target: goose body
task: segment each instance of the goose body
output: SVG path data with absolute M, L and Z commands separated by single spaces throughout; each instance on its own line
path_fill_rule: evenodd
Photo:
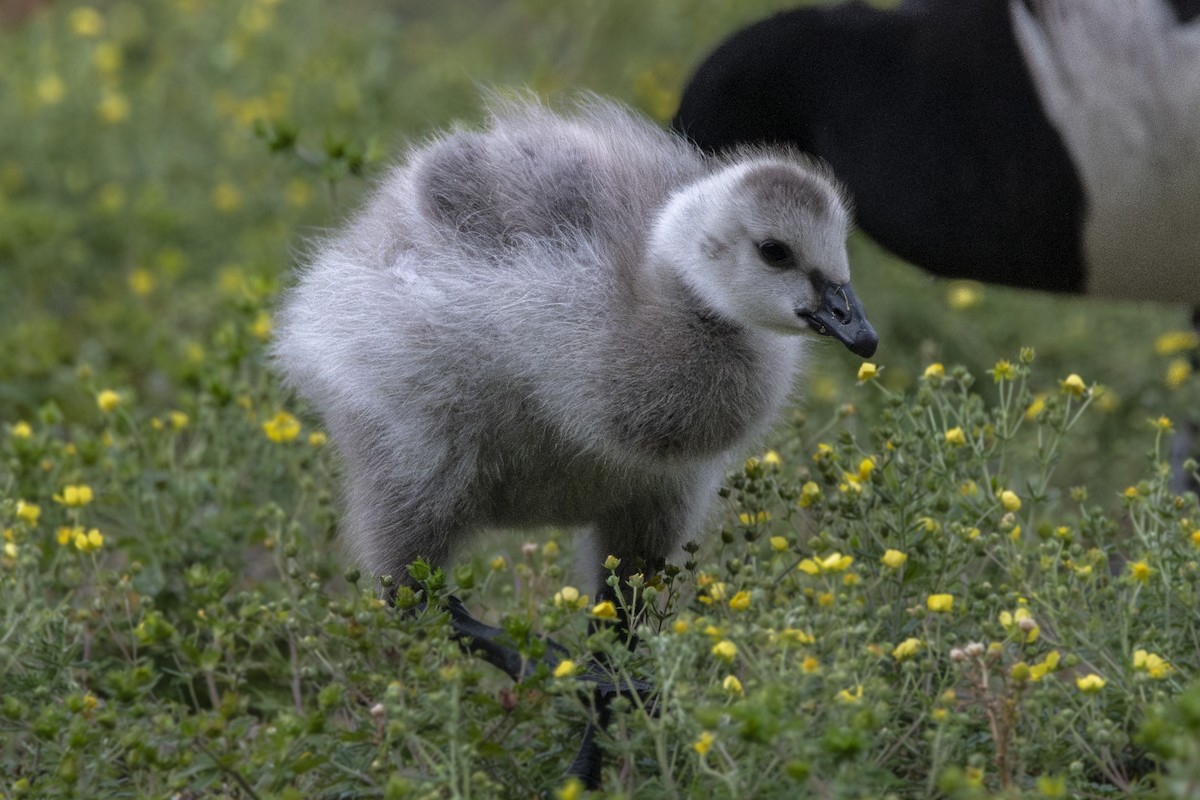
M 940 275 L 1053 291 L 1200 305 L 1200 227 L 1193 222 L 1200 203 L 1200 25 L 1198 0 L 1124 0 L 1110 3 L 1058 0 L 910 0 L 894 11 L 877 11 L 859 3 L 795 10 L 762 21 L 728 38 L 702 63 L 685 91 L 673 126 L 700 146 L 715 151 L 748 143 L 790 143 L 827 161 L 854 194 L 860 224 L 872 237 L 901 257 Z
M 281 306 L 274 355 L 287 377 L 323 418 L 346 466 L 346 539 L 366 568 L 404 580 L 404 566 L 419 557 L 440 566 L 478 529 L 496 526 L 591 526 L 598 555 L 616 554 L 632 568 L 660 560 L 700 525 L 725 465 L 771 423 L 790 392 L 815 329 L 831 334 L 859 353 L 873 352 L 876 339 L 848 285 L 845 243 L 849 219 L 841 190 L 824 171 L 785 151 L 755 150 L 716 160 L 617 105 L 592 98 L 561 114 L 530 100 L 493 101 L 485 130 L 450 132 L 411 150 L 345 228 L 318 248 Z

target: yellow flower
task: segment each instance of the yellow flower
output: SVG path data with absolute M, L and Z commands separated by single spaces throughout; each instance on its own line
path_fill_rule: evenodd
M 896 646 L 892 652 L 892 657 L 898 661 L 903 661 L 916 655 L 923 646 L 923 642 L 919 639 L 914 637 L 910 637 Z
M 1180 358 L 1170 360 L 1167 368 L 1164 380 L 1169 389 L 1173 390 L 1182 387 L 1192 375 L 1193 369 L 1191 363 L 1188 359 Z
M 614 620 L 617 618 L 617 612 L 614 603 L 610 601 L 604 601 L 593 606 L 591 611 L 591 615 L 599 619 Z
M 813 461 L 819 463 L 824 460 L 832 458 L 834 454 L 833 449 L 828 443 L 818 443 L 816 451 L 813 456 Z
M 257 338 L 261 340 L 267 340 L 270 336 L 273 328 L 273 324 L 271 316 L 267 311 L 260 311 L 256 317 L 250 328 L 252 334 Z
M 26 421 L 19 421 L 10 428 L 10 434 L 13 438 L 22 439 L 28 439 L 32 437 L 32 428 Z
M 744 696 L 744 690 L 743 686 L 738 678 L 732 674 L 726 676 L 721 684 L 724 691 L 732 695 Z
M 873 379 L 878 373 L 878 369 L 877 365 L 871 362 L 864 362 L 859 368 L 857 375 L 858 380 L 864 382 Z
M 1159 418 L 1150 420 L 1151 424 L 1158 430 L 1164 432 L 1168 432 L 1172 430 L 1172 422 L 1167 416 L 1160 416 Z
M 948 613 L 952 611 L 954 599 L 953 594 L 932 594 L 927 597 L 927 606 L 928 610 L 939 613 Z
M 774 450 L 767 450 L 762 459 L 763 464 L 770 466 L 779 466 L 782 464 L 782 460 L 779 454 Z
M 815 641 L 813 636 L 801 629 L 795 628 L 785 628 L 780 634 L 783 640 L 786 642 L 802 644 L 811 644 Z
M 1182 330 L 1162 334 L 1155 340 L 1155 352 L 1160 355 L 1170 355 L 1196 349 L 1200 344 L 1200 334 L 1193 330 Z
M 817 603 L 822 607 L 828 607 L 834 604 L 835 598 L 831 592 L 824 592 L 817 596 Z
M 109 124 L 117 124 L 126 120 L 130 112 L 130 104 L 128 99 L 119 92 L 110 89 L 103 91 L 101 99 L 96 108 L 99 115 L 103 121 Z
M 1042 661 L 1030 668 L 1030 679 L 1036 682 L 1046 675 L 1056 670 L 1060 661 L 1060 656 L 1057 651 L 1053 650 L 1046 655 Z
M 1088 390 L 1082 378 L 1077 374 L 1072 373 L 1060 383 L 1062 392 L 1075 397 L 1080 397 Z
M 1046 407 L 1044 392 L 1035 394 L 1031 403 L 1025 412 L 1025 418 L 1030 421 L 1035 420 L 1038 415 Z
M 945 431 L 945 443 L 952 445 L 965 445 L 966 441 L 964 433 L 961 427 L 955 427 Z
M 110 413 L 116 409 L 121 403 L 121 396 L 115 391 L 106 389 L 99 392 L 96 397 L 97 404 L 101 411 L 106 413 Z
M 557 665 L 553 671 L 553 677 L 561 679 L 561 678 L 572 677 L 576 671 L 576 666 L 575 662 L 569 659 L 564 659 Z
M 1082 676 L 1076 678 L 1076 684 L 1078 689 L 1083 692 L 1092 694 L 1097 693 L 1102 690 L 1106 683 L 1104 679 L 1093 673 L 1089 673 L 1088 675 Z
M 574 608 L 579 601 L 582 595 L 577 588 L 569 585 L 559 590 L 554 597 L 554 603 L 556 606 Z
M 715 735 L 711 732 L 706 730 L 702 732 L 696 741 L 692 745 L 694 750 L 702 757 L 706 756 L 711 749 L 716 739 Z
M 38 100 L 44 105 L 48 106 L 58 104 L 64 98 L 66 87 L 64 82 L 57 74 L 49 74 L 38 80 L 35 89 Z
M 739 520 L 743 525 L 748 526 L 765 523 L 770 520 L 770 513 L 764 510 L 760 510 L 755 515 L 748 512 L 744 512 L 739 515 Z
M 603 564 L 604 569 L 611 572 L 617 569 L 621 563 L 620 559 L 610 554 L 606 558 Z
M 1191 533 L 1190 536 L 1191 541 L 1194 547 L 1200 548 L 1200 530 L 1196 530 Z
M 686 634 L 690 627 L 688 620 L 678 619 L 673 624 L 672 629 L 674 633 L 679 635 Z
M 1129 570 L 1132 578 L 1146 585 L 1150 577 L 1154 570 L 1144 561 L 1137 561 L 1129 564 Z
M 16 513 L 17 517 L 31 525 L 36 525 L 39 519 L 41 513 L 41 509 L 39 505 L 22 500 L 18 500 L 16 507 Z
M 856 703 L 860 701 L 863 695 L 863 686 L 860 684 L 855 687 L 855 691 L 853 693 L 847 689 L 843 689 L 838 693 L 837 698 L 841 701 L 847 703 Z
M 88 6 L 83 6 L 73 10 L 69 16 L 69 22 L 74 33 L 81 38 L 95 38 L 102 32 L 104 24 L 104 19 L 96 9 Z
M 85 553 L 89 553 L 98 550 L 103 546 L 104 539 L 98 529 L 92 528 L 85 535 L 82 528 L 77 528 L 74 532 L 73 544 L 75 548 Z
M 555 792 L 555 800 L 578 800 L 582 797 L 585 788 L 583 782 L 578 778 L 573 776 L 568 778 L 564 784 Z
M 935 362 L 926 367 L 923 374 L 925 379 L 939 379 L 944 377 L 944 368 L 942 364 Z
M 278 443 L 285 443 L 293 440 L 300 434 L 301 424 L 297 419 L 286 411 L 281 410 L 276 413 L 274 417 L 262 424 L 262 428 L 266 436 L 272 441 Z
M 1160 656 L 1141 649 L 1134 651 L 1133 658 L 1133 666 L 1135 670 L 1145 672 L 1151 679 L 1163 679 L 1174 669 L 1167 661 Z
M 503 556 L 496 556 L 489 564 L 491 571 L 503 571 L 507 566 L 507 559 Z
M 978 494 L 979 490 L 977 483 L 971 479 L 961 484 L 959 488 L 961 494 L 968 497 Z
M 749 608 L 751 601 L 751 596 L 750 592 L 744 590 L 737 592 L 729 602 L 729 606 L 732 610 L 739 611 L 744 611 Z
M 808 674 L 812 674 L 818 672 L 820 668 L 819 662 L 815 657 L 809 656 L 802 661 L 801 665 L 802 671 Z
M 862 481 L 867 481 L 873 472 L 876 466 L 876 461 L 875 457 L 868 457 L 863 459 L 860 463 L 855 477 Z
M 308 439 L 309 445 L 315 447 L 321 447 L 328 443 L 328 436 L 323 432 L 317 431 L 309 434 Z
M 727 662 L 732 662 L 736 657 L 738 650 L 737 646 L 733 642 L 723 639 L 715 644 L 711 649 L 712 654 Z
M 769 540 L 772 549 L 778 552 L 782 552 L 787 550 L 789 546 L 788 540 L 782 536 L 772 536 Z
M 97 45 L 93 55 L 93 62 L 99 71 L 104 74 L 110 76 L 114 75 L 120 68 L 122 60 L 122 54 L 119 46 L 111 42 L 104 42 Z
M 1036 641 L 1040 634 L 1040 629 L 1034 622 L 1030 628 L 1030 623 L 1021 624 L 1023 620 L 1033 620 L 1032 615 L 1026 607 L 1018 607 L 1015 612 L 1002 611 L 999 616 L 999 621 L 1006 631 L 1010 632 L 1016 627 L 1025 633 L 1024 642 L 1029 643 Z
M 816 575 L 826 572 L 838 572 L 845 571 L 853 562 L 853 557 L 848 555 L 844 556 L 837 552 L 835 552 L 823 558 L 805 559 L 798 564 L 798 569 L 810 575 Z
M 1007 360 L 999 360 L 989 372 L 993 375 L 995 384 L 1015 379 L 1016 375 L 1016 371 L 1012 364 Z
M 886 566 L 892 569 L 899 569 L 906 561 L 908 557 L 906 553 L 893 549 L 887 549 L 881 559 L 882 563 Z
M 947 297 L 948 304 L 953 310 L 964 311 L 976 306 L 982 301 L 982 290 L 979 283 L 972 281 L 953 281 L 950 286 Z
M 809 481 L 802 486 L 800 499 L 797 504 L 802 508 L 806 508 L 820 501 L 822 494 L 820 487 L 815 482 Z
M 1000 502 L 1005 511 L 1014 512 L 1020 510 L 1022 504 L 1019 496 L 1014 492 L 1010 490 L 1002 490 L 999 495 Z
M 180 430 L 184 428 L 189 424 L 190 420 L 189 416 L 184 412 L 176 410 L 168 412 L 168 416 L 171 422 L 172 428 L 176 430 Z
M 53 500 L 69 507 L 81 507 L 90 503 L 94 498 L 92 489 L 87 485 L 66 485 L 61 494 L 54 495 Z

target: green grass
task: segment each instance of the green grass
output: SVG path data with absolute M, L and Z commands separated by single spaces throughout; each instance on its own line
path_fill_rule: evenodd
M 371 2 L 173 2 L 55 3 L 0 34 L 0 562 L 0 797 L 499 797 L 578 792 L 562 776 L 589 708 L 574 679 L 543 671 L 518 687 L 452 643 L 443 614 L 399 615 L 381 606 L 373 579 L 350 570 L 337 545 L 337 464 L 314 422 L 267 370 L 272 301 L 307 239 L 340 222 L 403 143 L 478 116 L 478 87 L 528 85 L 549 96 L 584 87 L 614 96 L 664 121 L 690 68 L 725 32 L 786 2 Z M 1164 416 L 1181 422 L 1198 399 L 1194 382 L 1167 381 L 1168 367 L 1187 352 L 1160 353 L 1155 340 L 1186 323 L 1183 310 L 1104 304 L 933 281 L 856 236 L 851 245 L 856 288 L 882 337 L 876 378 L 859 383 L 857 360 L 833 346 L 820 348 L 788 419 L 723 489 L 722 511 L 686 563 L 635 588 L 644 622 L 640 647 L 629 656 L 611 629 L 588 636 L 591 602 L 566 602 L 563 587 L 581 585 L 569 532 L 488 535 L 445 576 L 445 584 L 534 655 L 542 632 L 568 646 L 578 664 L 607 651 L 616 669 L 654 679 L 663 691 L 659 716 L 633 703 L 610 728 L 603 796 L 766 797 L 1192 797 L 1200 780 L 1200 689 L 1188 689 L 1200 662 L 1200 509 L 1166 488 Z M 282 410 L 298 418 L 299 434 L 269 424 Z M 1088 388 L 1076 396 L 1060 382 L 1074 372 Z M 1014 374 L 998 383 L 991 372 L 1005 358 Z M 954 598 L 947 611 L 930 610 L 930 595 Z

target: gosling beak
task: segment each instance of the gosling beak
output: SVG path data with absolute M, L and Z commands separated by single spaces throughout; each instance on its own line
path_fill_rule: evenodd
M 816 282 L 816 288 L 821 297 L 821 305 L 814 311 L 797 311 L 799 316 L 806 319 L 811 328 L 819 334 L 830 336 L 845 344 L 850 351 L 864 358 L 870 358 L 878 347 L 878 335 L 868 321 L 862 306 L 849 284 L 838 285 L 827 281 Z

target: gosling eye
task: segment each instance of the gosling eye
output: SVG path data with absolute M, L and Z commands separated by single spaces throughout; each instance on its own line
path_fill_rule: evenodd
M 768 239 L 758 243 L 757 247 L 760 255 L 764 261 L 774 266 L 784 266 L 791 258 L 792 253 L 788 246 L 776 240 Z

